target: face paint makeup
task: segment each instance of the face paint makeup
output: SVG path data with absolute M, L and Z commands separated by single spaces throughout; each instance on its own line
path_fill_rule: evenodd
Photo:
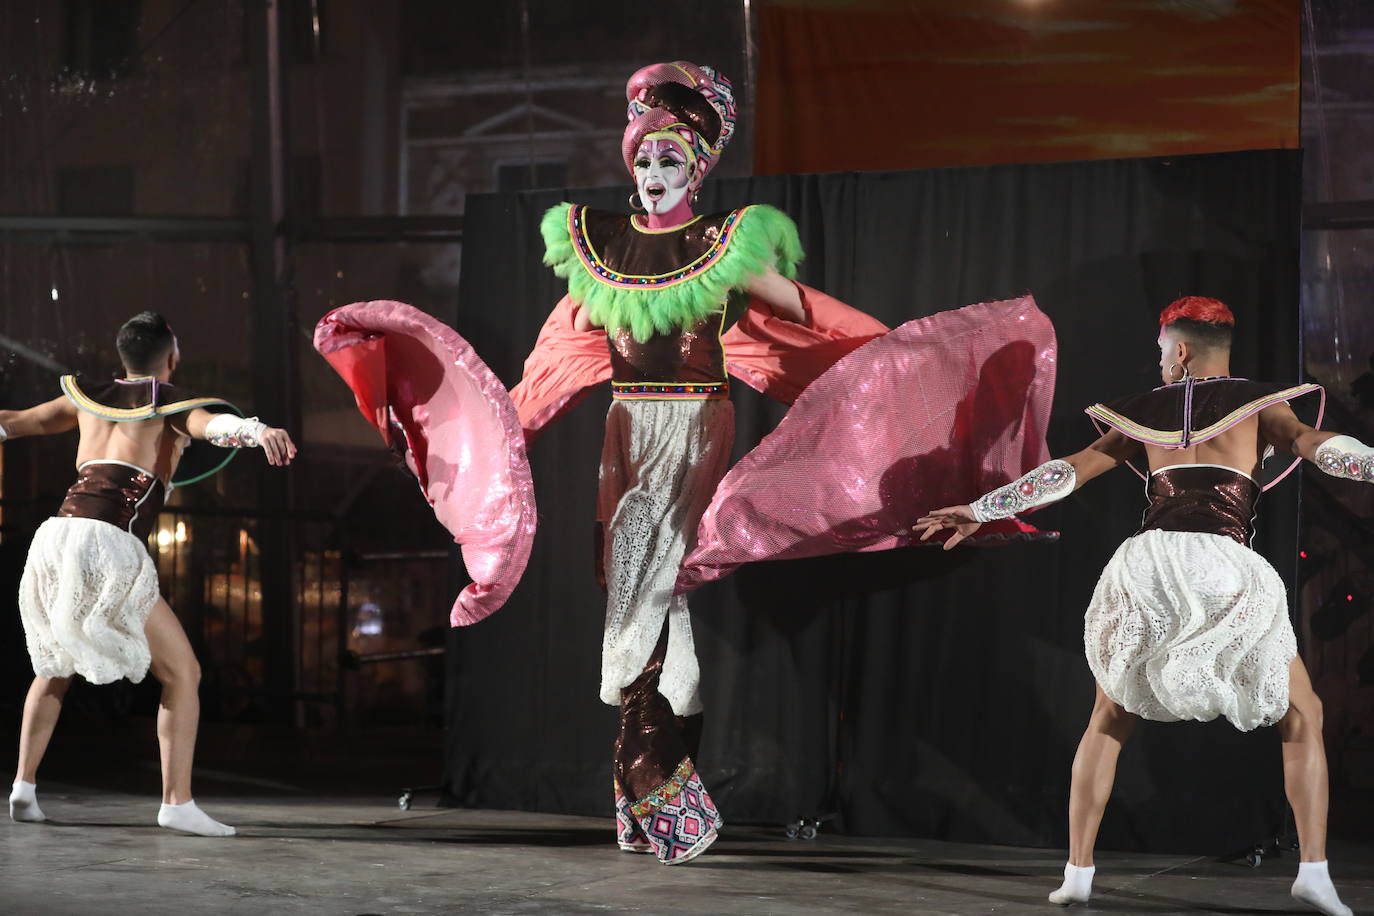
M 681 144 L 673 139 L 661 136 L 646 137 L 637 150 L 633 163 L 634 174 L 640 200 L 648 216 L 646 223 L 656 228 L 660 225 L 674 225 L 688 220 L 692 216 L 689 199 L 694 171 L 691 160 Z

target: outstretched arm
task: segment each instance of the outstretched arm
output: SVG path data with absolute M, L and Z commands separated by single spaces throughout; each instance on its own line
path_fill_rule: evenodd
M 0 441 L 10 438 L 61 433 L 75 428 L 77 424 L 77 408 L 63 395 L 26 410 L 14 411 L 0 411 Z
M 1115 430 L 1110 430 L 1088 447 L 1063 459 L 1055 459 L 1043 464 L 1022 477 L 975 500 L 970 504 L 935 510 L 920 519 L 912 529 L 925 540 L 938 531 L 948 529 L 955 530 L 943 547 L 948 549 L 975 533 L 984 522 L 1007 517 L 1063 498 L 1096 477 L 1126 461 L 1140 449 L 1140 444 Z
M 285 466 L 296 456 L 297 449 L 286 430 L 266 426 L 255 417 L 242 418 L 226 413 L 214 413 L 203 408 L 197 408 L 184 415 L 184 423 L 176 423 L 185 433 L 193 438 L 206 440 L 219 447 L 236 448 L 261 446 L 270 464 Z
M 1338 434 L 1328 431 L 1320 431 L 1300 421 L 1287 403 L 1280 403 L 1264 409 L 1259 414 L 1261 432 L 1264 440 L 1275 448 L 1316 463 L 1318 447 Z
M 1259 415 L 1262 435 L 1268 444 L 1314 463 L 1320 469 L 1331 476 L 1374 483 L 1374 449 L 1350 436 L 1328 431 L 1320 431 L 1300 421 L 1285 402 L 1264 409 Z
M 805 308 L 800 290 L 794 282 L 786 278 L 770 267 L 765 273 L 753 279 L 747 287 L 747 292 L 767 305 L 777 317 L 803 325 L 808 323 Z

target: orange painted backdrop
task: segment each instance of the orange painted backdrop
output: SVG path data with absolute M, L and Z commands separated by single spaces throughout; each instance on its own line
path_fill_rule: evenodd
M 1160 155 L 1298 146 L 1299 138 L 1300 9 L 1295 0 L 767 0 L 759 11 L 760 40 L 755 168 L 765 174 L 867 169 L 891 169 Z

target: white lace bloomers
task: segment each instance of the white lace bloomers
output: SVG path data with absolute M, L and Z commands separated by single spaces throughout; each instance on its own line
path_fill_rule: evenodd
M 124 678 L 139 683 L 149 670 L 150 654 L 144 628 L 149 614 L 160 594 L 155 566 L 143 542 L 128 532 L 105 521 L 87 518 L 54 517 L 41 524 L 30 548 L 20 586 L 19 603 L 28 649 L 35 673 L 38 677 L 69 677 L 77 673 L 92 684 L 105 684 Z
M 1289 667 L 1297 652 L 1284 585 L 1271 565 L 1249 548 L 1224 535 L 1148 529 L 1123 543 L 1104 569 L 1085 617 L 1085 650 L 1092 673 L 1108 697 L 1142 718 L 1162 721 L 1209 720 L 1221 715 L 1243 732 L 1279 721 L 1289 706 Z
M 670 637 L 658 688 L 678 717 L 701 713 L 700 680 L 686 596 L 672 594 L 682 558 L 695 540 L 698 523 L 728 466 L 734 433 L 733 405 L 727 400 L 615 400 L 608 411 L 600 477 L 597 518 L 606 524 L 605 564 L 608 598 L 602 657 L 601 700 L 619 706 L 622 691 L 644 671 L 667 617 Z
M 159 596 L 158 577 L 145 543 L 165 493 L 164 484 L 150 471 L 121 461 L 101 459 L 83 463 L 56 516 L 43 522 L 31 544 L 20 586 L 19 605 L 33 667 L 39 677 L 69 677 L 75 673 L 97 685 L 125 678 L 138 683 L 149 669 L 150 655 L 144 629 L 148 615 Z

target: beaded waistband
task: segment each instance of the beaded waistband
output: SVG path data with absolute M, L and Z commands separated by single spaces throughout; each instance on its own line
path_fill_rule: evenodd
M 612 383 L 612 391 L 614 399 L 631 400 L 639 399 L 646 400 L 691 400 L 724 399 L 729 397 L 729 382 L 724 381 L 712 383 L 649 383 L 645 382 L 625 383 Z

